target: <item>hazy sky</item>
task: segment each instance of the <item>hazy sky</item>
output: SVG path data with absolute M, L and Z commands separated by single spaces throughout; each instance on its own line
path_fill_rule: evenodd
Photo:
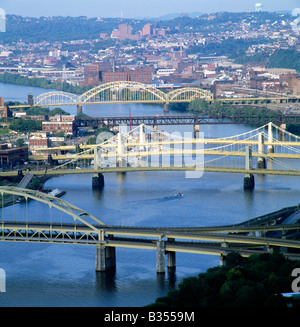
M 24 16 L 38 17 L 43 16 L 77 16 L 100 17 L 120 17 L 122 12 L 124 18 L 143 17 L 156 17 L 171 13 L 183 13 L 199 12 L 208 13 L 222 11 L 231 11 L 235 12 L 248 11 L 254 11 L 255 2 L 263 2 L 263 10 L 267 11 L 290 10 L 300 7 L 300 0 L 266 0 L 262 1 L 240 0 L 169 0 L 0 0 L 0 7 L 4 9 L 7 14 L 16 14 Z

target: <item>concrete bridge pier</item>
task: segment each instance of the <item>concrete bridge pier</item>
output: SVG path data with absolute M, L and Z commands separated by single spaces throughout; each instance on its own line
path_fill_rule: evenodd
M 34 104 L 34 100 L 33 95 L 34 94 L 30 93 L 28 95 L 28 104 L 30 107 L 31 110 Z
M 96 188 L 100 189 L 104 187 L 104 177 L 102 173 L 96 173 L 92 178 L 92 187 L 95 188 Z
M 164 113 L 169 113 L 169 103 L 165 103 L 164 106 Z
M 103 272 L 111 268 L 115 268 L 116 266 L 116 262 L 115 247 L 106 247 L 102 245 L 98 245 L 96 248 L 96 271 L 99 272 Z
M 199 124 L 198 123 L 194 123 L 193 128 L 193 134 L 194 138 L 198 138 L 199 132 Z
M 167 256 L 167 265 L 168 269 L 175 269 L 176 267 L 176 252 L 170 251 L 168 251 L 166 252 Z M 168 242 L 173 242 L 176 240 L 173 238 L 168 238 Z
M 163 241 L 157 241 L 156 258 L 156 267 L 157 273 L 165 273 L 165 242 Z
M 80 114 L 82 114 L 82 105 L 78 104 L 77 107 L 77 115 Z
M 226 264 L 226 255 L 224 254 L 220 254 L 220 266 L 225 266 Z

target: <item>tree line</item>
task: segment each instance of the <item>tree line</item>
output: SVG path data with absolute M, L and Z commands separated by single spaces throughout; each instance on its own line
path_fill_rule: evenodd
M 274 252 L 265 254 L 252 255 L 248 258 L 243 258 L 239 253 L 228 253 L 226 260 L 226 265 L 208 269 L 205 273 L 201 273 L 197 276 L 185 278 L 178 286 L 175 290 L 170 291 L 167 296 L 156 299 L 155 303 L 148 305 L 151 307 L 286 307 L 286 300 L 281 293 L 293 292 L 291 286 L 294 279 L 291 275 L 293 270 L 299 267 L 300 262 L 290 260 L 284 257 L 278 250 Z

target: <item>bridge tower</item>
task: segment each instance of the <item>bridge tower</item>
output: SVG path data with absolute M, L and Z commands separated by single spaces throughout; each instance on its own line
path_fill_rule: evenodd
M 126 167 L 127 165 L 126 157 L 124 155 L 127 149 L 127 148 L 125 145 L 125 137 L 120 131 L 117 135 L 117 166 L 120 167 Z
M 272 145 L 273 141 L 273 135 L 272 122 L 269 122 L 268 125 L 268 144 L 269 142 L 267 149 L 267 153 L 274 153 L 274 146 Z
M 94 152 L 94 167 L 95 173 L 93 177 L 92 178 L 92 187 L 95 188 L 102 189 L 104 186 L 104 177 L 102 173 L 98 173 L 95 171 L 98 171 L 101 167 L 101 148 L 97 147 L 95 147 Z
M 34 94 L 30 93 L 28 95 L 28 104 L 30 107 L 30 109 L 33 107 L 34 103 L 33 95 Z
M 246 157 L 245 168 L 247 172 L 245 175 L 244 180 L 244 189 L 247 190 L 251 190 L 254 188 L 255 184 L 254 175 L 250 172 L 252 169 L 252 149 L 250 146 L 246 146 Z
M 258 153 L 262 155 L 262 157 L 259 157 L 257 161 L 257 168 L 260 169 L 266 169 L 266 160 L 264 156 L 263 156 L 265 152 L 264 149 L 264 137 L 262 133 L 259 133 L 258 136 Z

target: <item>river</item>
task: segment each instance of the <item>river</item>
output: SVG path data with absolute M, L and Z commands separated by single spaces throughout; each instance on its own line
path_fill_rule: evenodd
M 185 178 L 185 172 L 148 172 L 146 173 L 129 173 L 125 175 L 109 174 L 105 175 L 105 188 L 101 191 L 93 191 L 90 175 L 69 175 L 51 179 L 46 183 L 46 187 L 57 188 L 66 191 L 63 199 L 87 211 L 109 225 L 138 226 L 205 226 L 236 223 L 289 206 L 300 203 L 300 183 L 296 177 L 265 176 L 257 177 L 254 192 L 246 192 L 243 188 L 243 176 L 238 174 L 205 173 L 201 178 Z M 156 275 L 156 251 L 117 248 L 116 253 L 117 266 L 115 274 L 95 273 L 95 246 L 18 243 L 3 242 L 0 246 L 0 268 L 4 269 L 6 274 L 6 293 L 0 293 L 0 306 L 86 306 L 109 307 L 128 307 L 143 306 L 153 302 L 158 297 L 166 295 L 168 291 L 174 288 L 183 278 L 204 272 L 209 268 L 219 264 L 219 257 L 215 256 L 177 253 L 176 258 L 177 265 L 175 274 Z M 91 106 L 82 110 L 86 113 L 95 116 L 129 115 L 129 109 L 132 115 L 140 115 L 163 114 L 163 107 L 154 105 L 120 105 Z M 28 92 L 32 92 L 34 96 L 48 91 L 37 88 L 0 84 L 0 96 L 4 96 L 5 100 L 26 101 Z M 208 137 L 230 136 L 251 130 L 250 126 L 238 125 L 201 125 L 200 129 Z M 178 126 L 167 129 L 171 131 L 191 131 L 192 126 Z M 64 107 L 72 114 L 76 114 L 76 107 Z M 22 204 L 16 204 L 14 210 L 17 212 L 22 210 Z M 183 198 L 173 196 L 179 192 L 185 193 Z

